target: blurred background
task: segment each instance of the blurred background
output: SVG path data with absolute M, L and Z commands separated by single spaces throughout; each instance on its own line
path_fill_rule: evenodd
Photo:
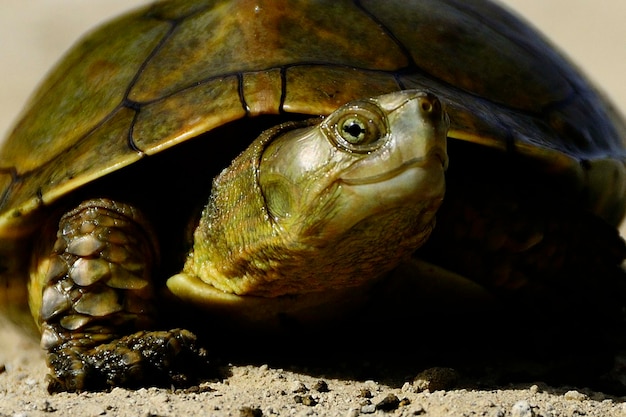
M 47 71 L 63 52 L 67 50 L 80 35 L 97 24 L 131 8 L 151 2 L 147 0 L 0 0 L 0 138 L 4 137 L 29 95 Z M 502 4 L 515 11 L 542 31 L 574 61 L 614 102 L 622 113 L 626 113 L 626 22 L 626 0 L 501 0 Z

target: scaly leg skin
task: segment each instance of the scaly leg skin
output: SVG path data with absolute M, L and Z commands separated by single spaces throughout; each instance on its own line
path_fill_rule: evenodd
M 35 249 L 30 283 L 31 305 L 34 316 L 39 318 L 42 333 L 41 345 L 47 352 L 47 363 L 51 373 L 47 376 L 49 392 L 95 390 L 110 386 L 185 385 L 204 360 L 204 352 L 196 346 L 195 335 L 186 330 L 146 331 L 155 321 L 155 295 L 151 275 L 157 256 L 156 240 L 143 216 L 132 206 L 105 199 L 87 200 L 64 215 L 59 222 L 56 240 L 42 238 L 39 247 Z

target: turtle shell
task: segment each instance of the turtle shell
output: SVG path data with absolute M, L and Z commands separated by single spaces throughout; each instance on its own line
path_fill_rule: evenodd
M 545 174 L 562 180 L 579 201 L 615 224 L 624 212 L 624 169 L 626 126 L 616 113 L 571 64 L 529 26 L 492 2 L 459 0 L 317 1 L 175 0 L 160 2 L 118 18 L 84 37 L 51 72 L 31 100 L 0 152 L 0 236 L 7 239 L 30 233 L 37 225 L 32 214 L 90 182 L 232 122 L 247 123 L 256 116 L 275 115 L 288 120 L 291 114 L 326 115 L 347 101 L 404 89 L 427 89 L 445 103 L 451 122 L 449 137 L 502 151 L 501 155 L 525 156 L 543 166 Z M 214 147 L 231 146 L 228 138 L 220 137 Z M 487 157 L 476 164 L 490 165 Z

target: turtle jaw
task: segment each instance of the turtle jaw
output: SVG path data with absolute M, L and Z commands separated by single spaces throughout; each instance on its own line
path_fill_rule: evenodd
M 427 165 L 434 161 L 438 161 L 443 171 L 445 171 L 447 164 L 447 156 L 444 149 L 434 148 L 424 157 L 416 157 L 391 170 L 373 175 L 359 178 L 342 178 L 340 181 L 349 186 L 353 186 L 380 183 L 402 175 L 407 171 L 412 170 L 416 171 L 420 169 L 427 170 Z
M 374 217 L 389 210 L 401 210 L 407 207 L 411 207 L 420 222 L 420 229 L 434 222 L 435 215 L 443 200 L 445 193 L 445 178 L 444 173 L 447 166 L 447 156 L 444 149 L 439 146 L 434 146 L 425 156 L 412 158 L 396 168 L 371 176 L 351 178 L 344 178 L 340 180 L 345 198 L 341 212 L 350 214 L 352 218 L 361 218 Z M 350 220 L 340 215 L 336 221 L 346 224 Z
M 371 234 L 383 240 L 389 238 L 380 228 L 396 230 L 399 236 L 406 232 L 402 243 L 395 242 L 397 249 L 411 253 L 426 241 L 435 222 L 435 215 L 443 200 L 445 193 L 444 161 L 440 155 L 440 149 L 434 149 L 425 156 L 413 158 L 393 169 L 372 176 L 341 178 L 338 182 L 338 195 L 333 203 L 335 207 L 333 216 L 327 219 L 324 228 L 326 233 L 322 238 L 331 241 L 336 240 L 341 234 L 364 233 L 362 239 L 367 240 L 366 236 Z M 379 245 L 384 242 L 371 241 L 371 245 Z

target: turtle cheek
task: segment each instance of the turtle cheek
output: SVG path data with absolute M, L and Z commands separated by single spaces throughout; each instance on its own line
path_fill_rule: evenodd
M 264 197 L 267 211 L 270 218 L 277 222 L 285 219 L 291 217 L 293 210 L 294 202 L 293 200 L 294 192 L 293 188 L 286 178 L 282 176 L 273 175 L 266 179 L 261 185 L 262 192 Z

